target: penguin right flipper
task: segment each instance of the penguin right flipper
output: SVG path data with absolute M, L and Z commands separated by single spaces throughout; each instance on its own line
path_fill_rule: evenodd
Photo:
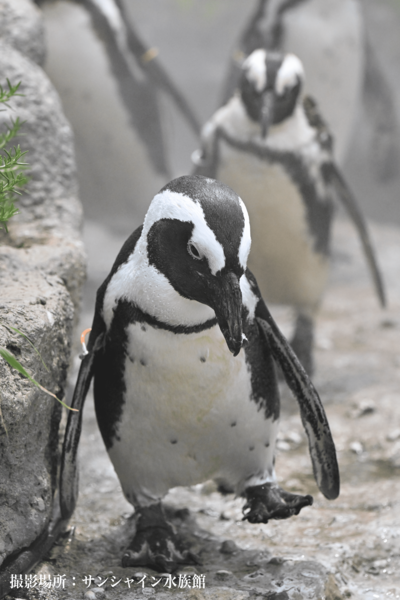
M 340 478 L 335 447 L 324 408 L 317 392 L 308 376 L 288 342 L 280 331 L 258 291 L 254 278 L 247 270 L 247 274 L 252 284 L 253 291 L 257 291 L 259 299 L 255 313 L 256 320 L 261 333 L 264 335 L 271 350 L 273 357 L 279 365 L 287 383 L 299 404 L 302 422 L 309 440 L 309 449 L 313 467 L 314 476 L 320 490 L 328 500 L 338 498 L 340 487 Z
M 78 376 L 73 396 L 71 407 L 77 409 L 78 412 L 69 412 L 63 447 L 60 474 L 60 506 L 63 519 L 69 519 L 74 511 L 78 495 L 78 469 L 77 456 L 82 424 L 83 408 L 93 375 L 96 355 L 99 350 L 102 346 L 105 334 L 101 320 L 97 324 L 95 318 L 88 345 L 89 352 L 83 357 Z
M 378 265 L 364 218 L 359 208 L 355 198 L 335 164 L 332 162 L 322 164 L 322 173 L 325 181 L 332 186 L 336 194 L 344 206 L 352 220 L 359 234 L 360 238 L 367 261 L 375 287 L 378 296 L 382 307 L 386 307 L 386 295 L 382 276 Z

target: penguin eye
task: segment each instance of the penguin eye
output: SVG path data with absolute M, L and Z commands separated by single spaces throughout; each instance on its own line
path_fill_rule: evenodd
M 187 248 L 188 252 L 194 259 L 199 260 L 201 259 L 201 256 L 198 250 L 194 244 L 190 242 L 189 241 Z

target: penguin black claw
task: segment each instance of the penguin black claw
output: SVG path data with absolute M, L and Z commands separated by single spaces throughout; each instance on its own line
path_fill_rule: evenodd
M 313 505 L 313 497 L 309 495 L 304 496 L 290 493 L 273 483 L 265 483 L 265 484 L 248 488 L 245 491 L 246 503 L 243 508 L 243 520 L 247 520 L 251 523 L 267 523 L 271 519 L 285 519 L 298 514 L 303 507 Z
M 137 509 L 137 527 L 134 537 L 122 558 L 122 567 L 142 566 L 150 568 L 159 572 L 174 573 L 180 566 L 197 564 L 198 562 L 194 554 L 185 548 L 184 542 L 175 532 L 171 524 L 167 521 L 161 503 Z

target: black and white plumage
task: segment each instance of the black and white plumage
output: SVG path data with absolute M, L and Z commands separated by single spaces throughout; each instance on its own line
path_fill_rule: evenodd
M 81 409 L 93 375 L 96 412 L 102 436 L 126 497 L 135 507 L 138 518 L 138 530 L 123 559 L 124 565 L 145 564 L 161 570 L 174 570 L 178 564 L 190 560 L 190 555 L 182 549 L 163 515 L 161 501 L 171 487 L 191 485 L 213 479 L 246 498 L 245 518 L 252 522 L 266 522 L 272 518 L 288 518 L 313 501 L 311 497 L 289 494 L 276 485 L 274 457 L 279 418 L 279 396 L 273 360 L 279 364 L 299 403 L 303 422 L 307 433 L 316 481 L 327 498 L 336 498 L 339 492 L 339 476 L 335 450 L 323 407 L 313 386 L 270 315 L 246 263 L 251 243 L 249 217 L 242 200 L 225 184 L 199 176 L 187 176 L 172 181 L 153 199 L 142 227 L 135 231 L 122 248 L 109 275 L 98 291 L 93 325 L 88 345 L 89 353 L 83 360 L 71 406 Z M 77 414 L 70 413 L 63 454 L 60 497 L 63 516 L 68 517 L 73 511 L 77 493 L 77 451 L 82 410 Z
M 244 199 L 251 219 L 253 244 L 249 262 L 250 267 L 257 277 L 262 294 L 268 302 L 294 306 L 297 316 L 297 324 L 292 344 L 307 370 L 312 372 L 312 344 L 314 316 L 319 306 L 327 282 L 331 225 L 335 197 L 342 201 L 358 229 L 381 303 L 385 304 L 384 289 L 364 220 L 350 191 L 334 162 L 332 150 L 332 138 L 312 99 L 301 95 L 304 79 L 302 62 L 293 54 L 282 54 L 257 49 L 244 61 L 239 89 L 235 94 L 203 127 L 201 149 L 193 154 L 195 173 L 213 177 L 229 185 Z

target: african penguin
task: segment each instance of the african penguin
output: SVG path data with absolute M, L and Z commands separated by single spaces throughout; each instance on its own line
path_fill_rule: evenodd
M 131 235 L 122 248 L 107 278 L 98 290 L 94 318 L 86 355 L 83 359 L 72 402 L 74 408 L 81 409 L 92 377 L 97 418 L 102 437 L 127 499 L 134 506 L 137 517 L 137 532 L 123 558 L 123 566 L 146 565 L 165 572 L 175 570 L 178 565 L 193 560 L 165 518 L 161 502 L 168 490 L 176 486 L 188 486 L 211 479 L 245 497 L 244 518 L 254 523 L 292 516 L 313 502 L 311 496 L 292 495 L 278 486 L 274 468 L 274 457 L 280 410 L 279 395 L 273 359 L 279 364 L 299 403 L 303 422 L 308 436 L 315 477 L 320 488 L 327 498 L 336 498 L 339 492 L 339 475 L 334 446 L 322 404 L 308 377 L 269 313 L 247 264 L 251 242 L 248 212 L 240 197 L 224 184 L 201 176 L 185 176 L 172 181 L 153 198 L 142 226 Z M 66 519 L 72 513 L 77 495 L 77 469 L 76 458 L 82 415 L 82 410 L 69 416 L 63 454 L 60 490 L 62 514 Z
M 334 198 L 338 197 L 344 204 L 358 229 L 381 303 L 385 304 L 383 285 L 363 218 L 352 195 L 334 162 L 332 150 L 332 138 L 312 99 L 308 97 L 302 98 L 304 71 L 301 61 L 293 54 L 283 54 L 256 49 L 243 63 L 239 88 L 232 98 L 204 125 L 201 138 L 201 148 L 192 155 L 196 173 L 213 177 L 232 187 L 245 201 L 251 219 L 253 244 L 249 262 L 250 267 L 256 275 L 263 295 L 268 302 L 293 306 L 297 317 L 292 346 L 309 374 L 313 369 L 312 353 L 313 323 L 327 282 L 331 228 Z

